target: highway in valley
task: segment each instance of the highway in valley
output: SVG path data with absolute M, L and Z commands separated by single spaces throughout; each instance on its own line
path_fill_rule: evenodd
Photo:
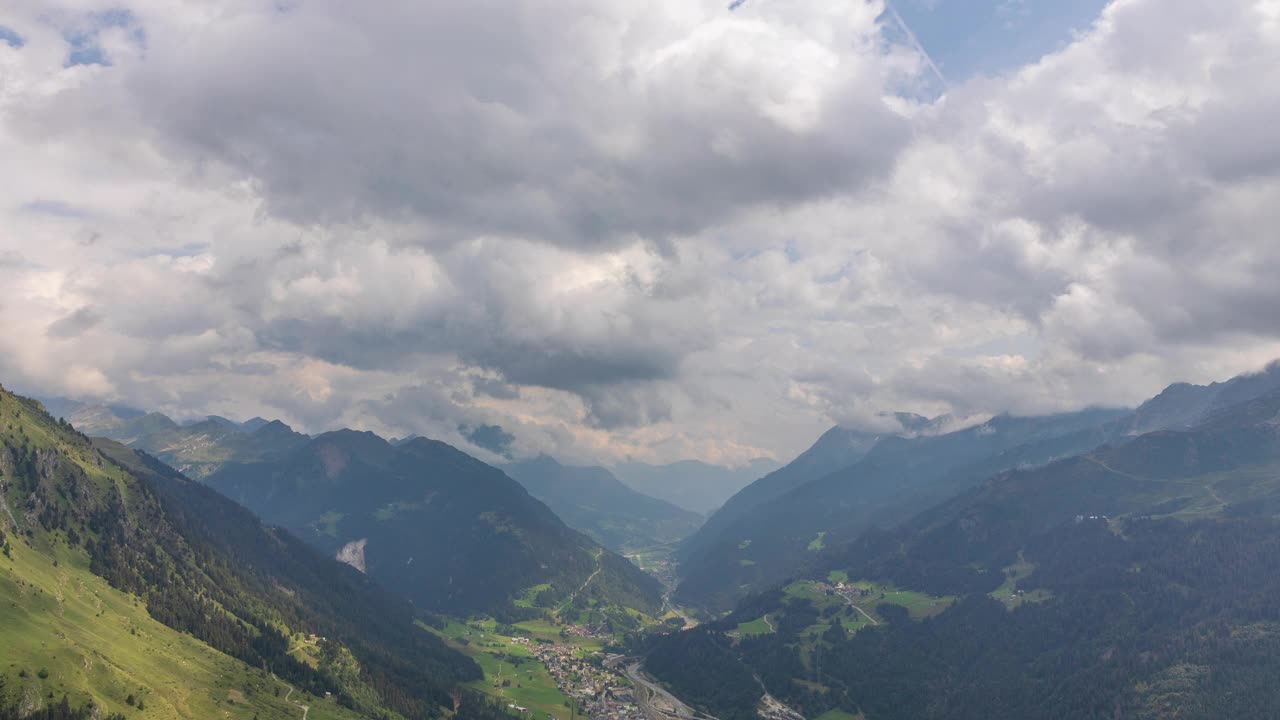
M 642 662 L 634 661 L 624 666 L 624 674 L 634 685 L 636 701 L 649 720 L 720 720 L 713 716 L 696 711 L 681 701 L 642 671 Z

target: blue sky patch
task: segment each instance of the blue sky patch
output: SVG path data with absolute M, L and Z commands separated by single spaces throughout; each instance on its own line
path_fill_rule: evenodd
M 106 11 L 91 13 L 83 25 L 64 31 L 64 37 L 71 47 L 64 65 L 68 67 L 79 65 L 111 65 L 110 59 L 100 45 L 99 40 L 102 31 L 111 28 L 126 28 L 128 39 L 139 47 L 145 47 L 146 43 L 145 31 L 138 23 L 132 12 L 126 9 L 114 9 Z
M 22 48 L 25 44 L 25 39 L 14 30 L 6 26 L 0 25 L 0 42 L 3 42 L 14 48 Z
M 892 4 L 949 82 L 958 82 L 977 75 L 995 75 L 1035 61 L 1069 43 L 1076 33 L 1087 30 L 1109 2 L 1102 0 L 893 0 Z

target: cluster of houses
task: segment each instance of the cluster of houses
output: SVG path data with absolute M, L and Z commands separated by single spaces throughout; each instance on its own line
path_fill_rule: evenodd
M 568 625 L 564 630 L 567 634 L 577 636 L 589 638 L 611 637 L 607 623 L 601 623 L 594 626 Z
M 575 703 L 578 712 L 591 720 L 644 720 L 644 715 L 636 703 L 631 690 L 619 675 L 602 665 L 597 658 L 580 656 L 576 647 L 560 644 L 540 644 L 532 646 L 535 656 L 544 666 L 555 681 L 558 688 Z
M 850 601 L 871 596 L 873 592 L 871 589 L 862 587 L 854 584 L 850 584 L 843 581 L 839 581 L 834 584 L 823 582 L 818 582 L 814 583 L 815 589 L 828 595 L 839 595 Z

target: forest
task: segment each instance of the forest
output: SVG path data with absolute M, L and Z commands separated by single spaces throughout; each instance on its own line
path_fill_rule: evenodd
M 746 720 L 754 715 L 756 676 L 776 696 L 810 717 L 832 708 L 864 715 L 870 720 L 1017 718 L 1157 718 L 1177 706 L 1180 718 L 1267 718 L 1280 699 L 1274 679 L 1280 670 L 1280 526 L 1271 520 L 1237 519 L 1195 521 L 1136 519 L 1119 522 L 1071 521 L 1028 540 L 1023 554 L 1036 568 L 1018 586 L 1042 590 L 1048 599 L 1011 607 L 978 591 L 936 616 L 919 621 L 895 606 L 878 608 L 887 623 L 851 634 L 831 630 L 815 642 L 800 635 L 819 619 L 810 603 L 774 593 L 754 598 L 725 620 L 689 632 L 672 634 L 655 643 L 646 666 L 682 696 L 728 720 Z M 734 639 L 730 633 L 743 618 L 767 610 L 775 611 L 777 633 Z M 681 672 L 693 660 L 703 672 Z

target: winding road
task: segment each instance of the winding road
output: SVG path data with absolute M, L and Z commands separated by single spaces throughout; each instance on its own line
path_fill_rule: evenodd
M 586 579 L 579 588 L 572 592 L 559 608 L 555 611 L 555 615 L 559 617 L 560 613 L 575 599 L 577 594 L 583 591 L 590 583 L 600 573 L 603 568 L 601 562 L 601 554 L 597 554 L 595 557 L 597 564 L 596 570 L 589 576 Z
M 591 580 L 595 579 L 596 575 L 599 575 L 602 568 L 596 568 L 594 573 L 589 574 L 576 591 L 569 593 L 567 597 L 556 610 L 556 615 L 558 619 L 560 614 L 565 610 L 569 603 L 573 602 L 573 598 L 577 597 L 577 593 L 585 591 L 587 585 L 591 584 Z
M 289 689 L 285 696 L 284 700 L 302 709 L 303 713 L 302 720 L 307 720 L 310 707 L 301 703 L 292 701 L 289 699 L 294 691 L 293 687 L 286 684 Z
M 1084 458 L 1107 471 L 1120 476 L 1139 481 L 1149 481 L 1149 479 L 1114 469 L 1103 461 L 1087 454 Z M 1216 487 L 1211 484 L 1205 484 L 1203 488 L 1211 499 L 1221 507 L 1225 508 L 1228 503 L 1219 495 Z

